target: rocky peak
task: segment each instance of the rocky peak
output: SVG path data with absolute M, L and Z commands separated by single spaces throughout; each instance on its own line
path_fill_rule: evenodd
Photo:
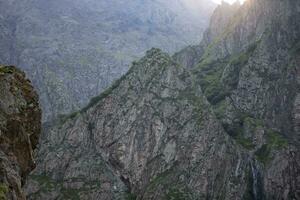
M 24 73 L 15 67 L 11 66 L 0 66 L 0 176 L 0 199 L 25 199 L 25 196 L 21 188 L 24 183 L 27 176 L 35 167 L 35 163 L 33 159 L 33 151 L 37 146 L 41 129 L 41 112 L 38 101 L 38 97 L 32 86 L 30 81 L 26 78 Z
M 219 184 L 225 187 L 230 179 L 221 178 L 216 185 L 212 184 L 218 175 L 224 178 L 226 173 L 233 173 L 234 163 L 226 159 L 231 153 L 237 156 L 234 152 L 234 146 L 216 118 L 199 86 L 195 85 L 192 77 L 185 69 L 174 62 L 170 56 L 157 49 L 151 49 L 141 60 L 134 62 L 132 67 L 126 75 L 119 80 L 100 96 L 94 99 L 88 107 L 66 119 L 64 124 L 55 126 L 44 135 L 39 154 L 40 160 L 37 168 L 31 178 L 27 188 L 30 199 L 36 199 L 69 198 L 67 191 L 73 191 L 74 198 L 83 199 L 97 199 L 98 195 L 105 196 L 109 199 L 123 199 L 132 194 L 139 199 L 153 199 L 174 198 L 177 194 L 187 199 L 195 199 L 205 197 L 209 194 L 213 197 L 220 196 L 221 192 L 213 192 Z M 208 193 L 205 182 L 211 186 Z M 214 166 L 227 166 L 225 170 Z M 107 189 L 104 182 L 111 188 Z M 237 191 L 232 190 L 231 196 Z M 92 167 L 84 167 L 85 164 Z M 98 183 L 101 187 L 95 187 Z M 106 163 L 101 165 L 96 163 Z M 49 188 L 49 183 L 53 184 Z
M 203 40 L 200 45 L 188 47 L 172 57 L 155 48 L 147 52 L 145 57 L 133 63 L 130 71 L 99 96 L 94 98 L 86 108 L 70 115 L 59 124 L 55 125 L 44 133 L 37 166 L 26 188 L 30 199 L 100 199 L 124 199 L 129 198 L 141 200 L 154 199 L 258 199 L 298 199 L 300 186 L 299 121 L 299 24 L 295 19 L 299 18 L 299 1 L 261 0 L 251 0 L 242 5 L 221 5 L 212 18 L 211 26 L 206 32 Z

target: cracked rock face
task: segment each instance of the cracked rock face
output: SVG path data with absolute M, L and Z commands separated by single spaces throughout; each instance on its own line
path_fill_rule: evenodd
M 299 199 L 300 184 L 299 117 L 299 53 L 300 25 L 298 21 L 300 6 L 299 1 L 261 0 L 248 0 L 243 6 L 236 4 L 232 6 L 224 3 L 216 9 L 208 29 L 199 45 L 189 47 L 171 57 L 156 48 L 147 52 L 145 57 L 134 63 L 129 71 L 98 97 L 93 98 L 88 106 L 77 112 L 71 114 L 46 129 L 41 140 L 41 145 L 38 151 L 38 165 L 26 186 L 29 199 L 109 199 L 211 199 L 264 200 L 281 199 L 290 200 Z
M 184 66 L 192 70 L 204 93 L 213 107 L 226 132 L 253 158 L 259 162 L 254 163 L 261 176 L 260 196 L 255 189 L 250 190 L 249 196 L 253 198 L 280 199 L 298 199 L 300 186 L 299 177 L 299 86 L 299 56 L 300 24 L 295 19 L 300 17 L 300 2 L 292 1 L 266 1 L 252 0 L 246 2 L 243 6 L 237 9 L 235 4 L 230 10 L 225 3 L 216 10 L 212 19 L 213 28 L 208 29 L 201 44 L 192 48 L 205 49 L 198 54 L 198 62 L 191 61 L 188 56 L 184 56 L 189 49 L 181 51 L 175 58 Z M 227 10 L 235 11 L 227 23 L 227 28 L 220 31 L 217 27 L 223 27 L 217 19 Z M 219 34 L 210 34 L 213 30 Z M 185 64 L 190 62 L 192 67 Z
M 106 195 L 106 199 L 124 199 L 128 195 L 134 194 L 139 199 L 160 199 L 180 195 L 188 199 L 195 199 L 209 197 L 216 198 L 221 195 L 226 195 L 225 191 L 230 181 L 233 181 L 238 155 L 234 145 L 217 120 L 199 86 L 195 85 L 191 76 L 186 70 L 178 65 L 166 54 L 156 49 L 152 49 L 147 55 L 134 65 L 126 75 L 113 85 L 111 89 L 100 96 L 97 103 L 91 107 L 83 110 L 64 123 L 52 129 L 44 136 L 39 152 L 40 162 L 29 183 L 28 189 L 29 199 L 36 199 L 71 198 L 63 191 L 73 191 L 78 199 L 95 199 L 99 196 Z M 237 188 L 227 188 L 233 191 L 230 195 L 238 192 Z M 100 184 L 93 188 L 89 183 Z M 53 182 L 54 186 L 49 187 L 48 181 Z M 111 177 L 104 173 L 110 170 Z M 86 159 L 97 157 L 87 162 Z M 110 190 L 105 190 L 106 183 Z M 239 175 L 244 176 L 243 170 Z M 86 188 L 81 187 L 87 184 Z M 101 164 L 97 164 L 98 159 Z
M 0 65 L 0 199 L 25 199 L 25 195 L 21 188 L 24 184 L 29 172 L 34 169 L 35 165 L 33 158 L 33 150 L 36 148 L 39 138 L 41 126 L 41 111 L 38 102 L 38 97 L 32 86 L 30 81 L 25 78 L 25 74 L 16 68 L 11 66 L 4 66 Z

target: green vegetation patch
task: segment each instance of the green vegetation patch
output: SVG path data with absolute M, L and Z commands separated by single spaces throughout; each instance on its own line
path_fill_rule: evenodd
M 98 181 L 85 182 L 83 186 L 83 187 L 77 189 L 75 188 L 67 188 L 63 186 L 63 181 L 56 181 L 45 175 L 31 175 L 30 177 L 39 184 L 40 187 L 42 192 L 48 192 L 52 191 L 56 189 L 59 189 L 64 199 L 76 200 L 80 200 L 80 193 L 82 192 L 86 192 L 100 187 L 100 182 Z M 70 179 L 71 182 L 82 181 L 82 182 L 84 181 L 80 178 L 74 178 Z
M 223 84 L 224 84 L 226 89 L 231 91 L 232 90 L 236 88 L 237 88 L 240 74 L 242 68 L 248 63 L 249 59 L 250 58 L 260 42 L 260 40 L 259 40 L 248 46 L 247 50 L 236 55 L 231 56 L 230 60 L 229 58 L 229 63 L 227 67 L 226 72 L 223 76 L 224 76 L 222 80 Z
M 125 200 L 136 200 L 137 198 L 137 196 L 136 195 L 129 192 L 128 191 L 125 195 Z
M 55 181 L 49 177 L 45 175 L 31 175 L 30 177 L 35 181 L 39 183 L 40 186 L 42 191 L 50 191 L 54 189 L 62 183 L 60 183 Z
M 212 105 L 216 105 L 230 95 L 232 91 L 237 88 L 238 83 L 241 69 L 248 63 L 249 59 L 261 41 L 257 41 L 252 44 L 248 46 L 246 50 L 238 54 L 236 54 L 226 58 L 215 60 L 210 56 L 212 49 L 216 42 L 214 42 L 206 48 L 206 53 L 202 57 L 200 62 L 192 72 L 192 73 L 196 75 L 196 79 L 201 86 L 205 95 L 209 101 Z
M 255 146 L 250 138 L 244 138 L 243 136 L 239 135 L 239 136 L 235 138 L 237 142 L 238 143 L 246 149 L 250 150 L 255 148 Z
M 183 90 L 179 93 L 178 98 L 179 99 L 185 99 L 189 101 L 190 101 L 191 105 L 192 103 L 195 109 L 193 110 L 195 111 L 194 114 L 195 118 L 196 118 L 199 126 L 203 125 L 203 121 L 204 117 L 209 113 L 207 113 L 208 109 L 207 105 L 206 100 L 203 96 L 196 96 L 193 90 Z
M 62 188 L 61 192 L 63 196 L 64 199 L 76 200 L 80 200 L 80 192 L 83 190 L 79 189 L 66 188 Z
M 196 107 L 195 112 L 196 110 L 196 115 L 199 127 L 200 126 L 202 126 L 204 122 L 204 118 L 207 114 L 208 115 L 207 109 L 208 109 L 204 99 L 202 98 L 204 97 L 198 97 L 194 102 L 194 106 Z
M 168 170 L 156 176 L 150 183 L 147 188 L 152 189 L 154 189 L 156 186 L 161 185 L 162 185 L 168 182 L 169 178 L 172 173 L 172 171 Z
M 228 105 L 227 106 L 226 100 L 223 100 L 219 102 L 214 106 L 213 105 L 214 111 L 214 112 L 216 116 L 219 120 L 221 120 L 225 118 L 225 115 L 226 109 Z
M 165 195 L 161 198 L 164 200 L 185 200 L 192 199 L 192 194 L 185 184 L 181 183 L 182 182 L 178 178 L 180 174 L 184 174 L 187 172 L 182 171 L 180 172 L 179 173 L 177 169 L 172 168 L 158 175 L 152 180 L 151 181 L 146 190 L 150 193 L 154 193 L 157 190 L 161 190 L 166 192 L 162 195 Z
M 261 127 L 261 129 L 264 125 L 263 121 L 261 119 L 257 119 L 252 117 L 246 116 L 244 119 L 244 123 L 248 124 L 249 125 L 254 128 L 258 128 Z
M 258 161 L 259 161 L 265 165 L 267 165 L 273 158 L 271 154 L 272 151 L 275 150 L 279 150 L 284 148 L 287 147 L 288 143 L 288 141 L 279 133 L 275 131 L 268 129 L 266 135 L 266 141 L 267 143 L 265 144 L 255 152 L 255 155 Z
M 245 138 L 245 131 L 250 131 L 250 133 L 255 133 L 259 129 L 265 130 L 265 135 L 266 143 L 259 148 L 255 153 L 256 159 L 265 165 L 269 163 L 273 159 L 271 154 L 273 150 L 280 150 L 288 146 L 288 140 L 278 132 L 266 128 L 263 120 L 255 118 L 250 116 L 245 113 L 240 113 L 236 118 L 233 124 L 222 124 L 227 133 L 236 140 L 236 142 L 246 149 L 248 150 L 252 150 L 255 148 L 255 144 L 253 143 L 251 138 Z
M 226 131 L 231 137 L 236 138 L 241 134 L 243 134 L 245 121 L 246 118 L 250 116 L 249 115 L 245 113 L 241 112 L 237 113 L 236 112 L 236 116 L 235 119 L 234 119 L 232 124 L 228 124 L 224 123 L 223 126 Z
M 246 129 L 252 133 L 253 133 L 259 128 L 263 128 L 263 121 L 259 119 L 254 118 L 245 113 L 240 113 L 237 117 L 237 118 L 233 124 L 223 124 L 223 126 L 227 133 L 236 140 L 236 142 L 246 149 L 251 150 L 255 148 L 255 143 L 254 145 L 251 138 L 247 138 L 244 136 L 245 134 Z
M 11 66 L 0 66 L 0 74 L 10 73 L 10 74 L 15 72 L 15 68 Z
M 6 196 L 9 190 L 8 191 L 8 186 L 6 184 L 2 183 L 0 183 L 0 200 L 5 200 L 8 198 Z
M 287 139 L 286 139 L 279 133 L 270 129 L 268 130 L 267 131 L 267 141 L 270 147 L 271 146 L 273 148 L 277 149 L 281 149 L 287 147 L 288 143 Z
M 164 199 L 167 200 L 185 200 L 190 199 L 190 194 L 183 189 L 181 188 L 173 187 L 169 189 Z
M 198 66 L 193 72 L 196 76 L 196 80 L 201 86 L 205 95 L 209 101 L 210 103 L 214 105 L 223 100 L 224 100 L 228 93 L 224 88 L 222 83 L 221 80 L 224 69 L 227 64 L 227 60 L 223 60 L 219 61 L 215 61 L 208 63 L 205 62 L 207 61 L 202 61 Z
M 269 145 L 267 144 L 265 144 L 255 152 L 255 155 L 257 160 L 265 165 L 266 165 L 272 160 L 271 153 L 271 149 Z

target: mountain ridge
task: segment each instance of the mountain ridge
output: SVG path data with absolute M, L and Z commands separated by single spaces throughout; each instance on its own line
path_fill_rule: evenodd
M 164 0 L 148 1 L 135 0 L 130 2 L 117 0 L 109 1 L 105 0 L 97 1 L 73 1 L 65 0 L 61 1 L 29 0 L 20 2 L 16 0 L 10 1 L 1 0 L 0 5 L 0 16 L 2 32 L 0 36 L 1 40 L 1 51 L 0 62 L 20 66 L 26 72 L 38 90 L 42 105 L 44 122 L 54 119 L 59 115 L 80 109 L 95 95 L 102 91 L 128 70 L 130 63 L 143 55 L 146 50 L 154 46 L 164 48 L 167 52 L 172 52 L 188 44 L 199 40 L 215 5 L 201 0 L 196 8 L 199 12 L 189 9 L 184 0 L 168 1 Z
M 101 197 L 105 199 L 250 199 L 258 200 L 265 199 L 299 199 L 300 184 L 299 117 L 299 63 L 298 44 L 300 37 L 299 10 L 300 4 L 295 1 L 265 0 L 249 0 L 241 6 L 224 4 L 218 7 L 212 16 L 211 25 L 204 34 L 202 42 L 198 45 L 186 48 L 172 57 L 158 49 L 152 49 L 140 60 L 134 63 L 129 73 L 82 111 L 45 131 L 38 154 L 38 165 L 26 187 L 29 199 L 96 199 Z M 219 18 L 226 19 L 220 22 Z

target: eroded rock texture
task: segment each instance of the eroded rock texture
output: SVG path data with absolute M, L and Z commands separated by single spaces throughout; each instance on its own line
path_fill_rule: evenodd
M 29 199 L 194 199 L 249 199 L 259 200 L 283 199 L 290 200 L 299 199 L 300 185 L 299 116 L 299 64 L 300 16 L 300 2 L 292 0 L 249 0 L 243 5 L 235 4 L 231 6 L 225 3 L 217 8 L 201 43 L 183 50 L 171 57 L 156 48 L 147 52 L 145 57 L 134 63 L 129 72 L 98 97 L 92 99 L 88 106 L 55 123 L 44 132 L 41 146 L 38 152 L 38 166 L 26 186 Z
M 30 171 L 34 169 L 35 165 L 33 158 L 33 150 L 36 148 L 39 138 L 41 126 L 41 113 L 38 102 L 38 97 L 31 84 L 30 81 L 25 78 L 25 74 L 16 68 L 11 66 L 0 66 L 0 199 L 25 199 L 25 195 L 21 188 L 25 182 L 25 180 Z
M 283 199 L 299 199 L 299 113 L 299 56 L 300 24 L 296 19 L 300 17 L 299 2 L 295 1 L 268 1 L 250 0 L 237 10 L 235 4 L 230 10 L 225 3 L 216 10 L 211 23 L 215 25 L 206 31 L 204 38 L 200 45 L 193 48 L 204 49 L 199 55 L 199 62 L 192 62 L 192 67 L 185 64 L 191 62 L 185 55 L 190 49 L 184 50 L 174 57 L 183 65 L 190 68 L 201 86 L 205 95 L 213 107 L 218 118 L 222 123 L 225 130 L 249 155 L 258 161 L 257 165 L 261 175 L 261 189 L 262 196 L 256 197 L 257 191 L 252 190 L 250 198 Z M 226 22 L 226 26 L 220 24 L 220 14 L 228 15 L 224 10 L 234 11 L 231 18 Z M 210 34 L 215 31 L 219 34 Z
M 115 199 L 119 193 L 124 192 L 119 198 L 123 199 L 130 192 L 143 199 L 160 199 L 170 196 L 182 195 L 186 198 L 195 199 L 205 197 L 208 193 L 213 197 L 223 196 L 231 178 L 225 175 L 235 173 L 235 161 L 238 157 L 233 143 L 229 139 L 216 119 L 206 99 L 203 95 L 199 86 L 194 84 L 192 77 L 185 69 L 173 62 L 169 56 L 154 48 L 141 60 L 135 64 L 127 74 L 99 97 L 98 102 L 78 113 L 73 114 L 74 119 L 69 119 L 62 125 L 50 130 L 42 141 L 40 156 L 40 163 L 35 173 L 32 177 L 29 189 L 29 197 L 33 199 L 71 198 L 68 194 L 72 192 L 79 199 L 96 199 L 106 195 L 108 199 Z M 114 172 L 110 177 L 104 172 L 110 169 Z M 54 183 L 49 187 L 50 182 Z

